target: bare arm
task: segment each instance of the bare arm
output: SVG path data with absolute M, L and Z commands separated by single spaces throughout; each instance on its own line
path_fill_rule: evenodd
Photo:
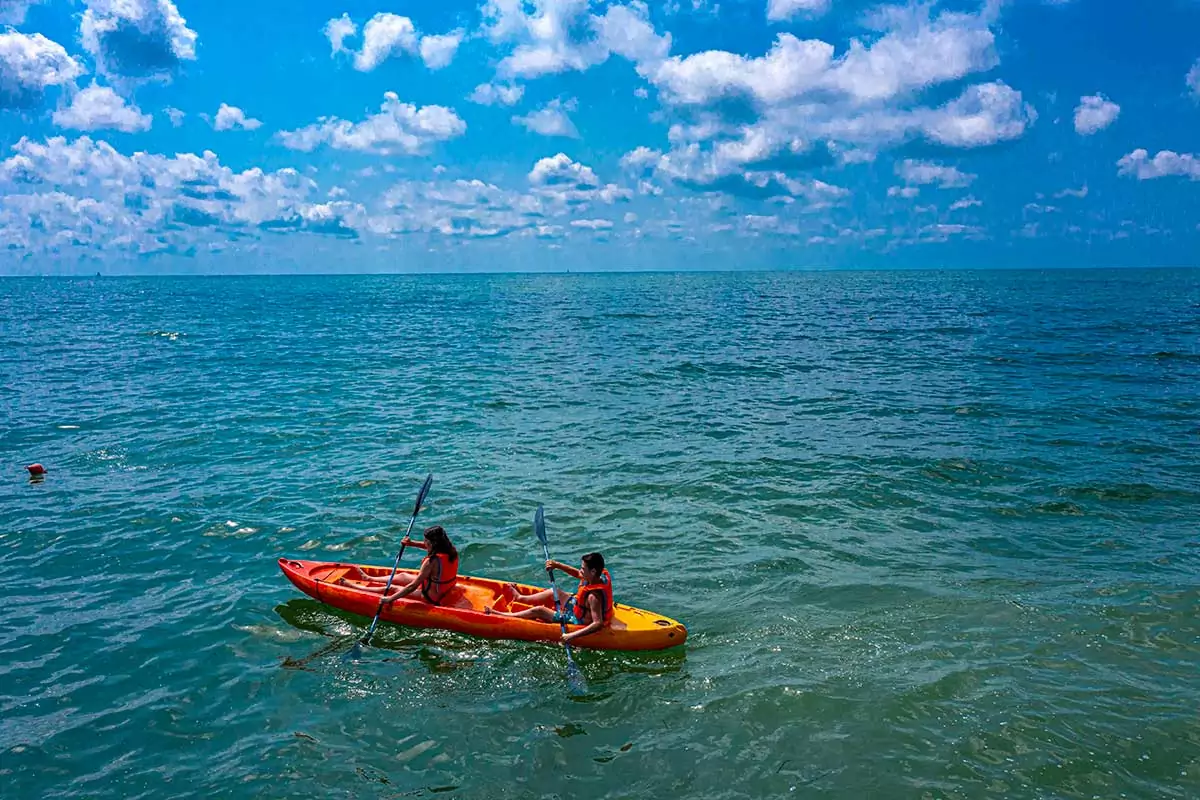
M 414 541 L 406 536 L 402 541 L 402 545 L 416 548 L 428 551 L 428 546 L 426 542 L 422 541 Z
M 594 592 L 588 595 L 587 602 L 592 622 L 580 630 L 565 634 L 561 638 L 564 643 L 568 643 L 574 639 L 590 634 L 600 629 L 604 626 L 602 601 L 598 598 Z
M 432 569 L 430 561 L 427 557 L 423 561 L 419 572 L 415 579 L 402 588 L 394 591 L 385 597 L 386 601 L 391 602 L 405 597 L 411 594 L 428 581 Z
M 575 568 L 554 560 L 550 560 L 546 562 L 545 567 L 547 570 L 556 569 L 561 571 L 577 579 L 581 577 L 579 569 Z

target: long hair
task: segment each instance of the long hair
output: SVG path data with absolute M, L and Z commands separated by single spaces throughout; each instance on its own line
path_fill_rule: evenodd
M 449 556 L 452 563 L 458 560 L 458 554 L 456 549 L 451 542 L 443 527 L 438 525 L 428 527 L 424 531 L 424 539 L 429 545 L 428 553 L 431 555 L 438 554 L 445 554 Z

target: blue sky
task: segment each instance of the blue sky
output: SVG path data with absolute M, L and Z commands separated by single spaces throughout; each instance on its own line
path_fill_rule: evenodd
M 1200 0 L 996 0 L 885 4 L 838 0 L 622 0 L 486 0 L 474 3 L 143 0 L 0 0 L 0 273 L 276 272 L 1195 265 L 1200 248 Z

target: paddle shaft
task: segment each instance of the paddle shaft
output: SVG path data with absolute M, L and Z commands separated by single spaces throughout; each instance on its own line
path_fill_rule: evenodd
M 552 593 L 554 600 L 556 612 L 560 618 L 560 627 L 562 634 L 566 635 L 566 624 L 562 620 L 560 603 L 553 572 L 553 569 L 547 568 L 547 572 L 550 580 Z M 547 542 L 541 541 L 546 561 L 550 561 Z M 566 651 L 568 662 L 572 661 L 572 658 L 569 644 L 564 641 L 563 645 Z
M 426 479 L 419 493 L 404 537 L 396 558 L 390 575 L 381 597 L 376 613 L 366 634 L 361 640 L 364 643 L 368 643 L 376 628 L 386 601 L 387 594 L 392 584 L 414 524 L 422 503 L 432 483 L 432 473 Z
M 406 546 L 403 541 L 396 557 L 393 568 L 380 600 L 375 616 L 369 628 L 362 641 L 368 642 L 375 630 L 386 601 L 386 596 L 392 584 Z M 406 540 L 410 535 L 416 516 L 414 515 L 410 520 L 405 536 Z

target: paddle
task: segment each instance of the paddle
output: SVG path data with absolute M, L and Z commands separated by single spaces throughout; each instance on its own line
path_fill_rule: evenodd
M 361 653 L 361 646 L 369 644 L 370 639 L 374 633 L 386 601 L 386 596 L 391 586 L 406 546 L 404 540 L 408 539 L 422 504 L 432 484 L 432 473 L 430 473 L 425 480 L 417 497 L 407 530 L 394 563 L 393 569 L 383 592 L 374 618 L 366 634 L 359 640 L 355 641 L 353 648 L 342 658 L 347 659 L 357 658 Z
M 567 660 L 567 678 L 569 690 L 574 694 L 584 694 L 588 690 L 585 678 L 573 659 L 569 644 L 563 643 Z M 542 546 L 546 562 L 550 560 L 547 537 L 544 522 L 543 507 L 539 504 L 534 516 L 534 526 L 535 532 Z M 561 610 L 554 577 L 553 570 L 548 568 L 547 572 L 550 580 L 556 612 L 561 614 Z M 560 622 L 560 628 L 563 634 L 567 633 L 565 623 Z

